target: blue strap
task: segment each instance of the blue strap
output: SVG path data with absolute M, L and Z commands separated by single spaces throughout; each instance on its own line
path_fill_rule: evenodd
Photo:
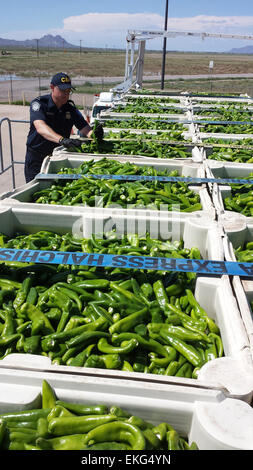
M 253 263 L 229 262 L 224 261 L 202 260 L 140 256 L 118 255 L 91 253 L 32 250 L 0 248 L 0 262 L 16 262 L 31 263 L 54 264 L 74 265 L 100 267 L 109 267 L 129 269 L 139 269 L 161 271 L 193 272 L 198 274 L 213 275 L 227 275 L 253 277 Z
M 128 181 L 151 181 L 174 182 L 183 182 L 191 184 L 215 183 L 222 184 L 253 184 L 253 179 L 233 178 L 206 178 L 192 177 L 188 177 L 158 176 L 132 175 L 108 175 L 90 174 L 86 175 L 78 174 L 58 174 L 50 173 L 46 174 L 40 173 L 36 175 L 36 180 L 72 180 L 89 178 L 98 179 L 110 179 Z

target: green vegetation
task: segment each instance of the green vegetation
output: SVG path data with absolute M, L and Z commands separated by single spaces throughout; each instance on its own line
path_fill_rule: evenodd
M 125 66 L 125 50 L 99 49 L 83 49 L 80 55 L 80 50 L 41 49 L 37 55 L 37 50 L 19 48 L 15 49 L 8 48 L 11 55 L 1 56 L 0 67 L 0 74 L 14 74 L 29 77 L 40 75 L 42 77 L 47 77 L 60 70 L 64 70 L 73 76 L 81 76 L 90 77 L 101 76 L 106 77 L 113 76 L 117 77 L 124 76 Z M 213 74 L 232 74 L 253 73 L 253 63 L 251 55 L 241 54 L 197 53 L 190 53 L 174 52 L 168 51 L 166 58 L 166 66 L 165 73 L 172 75 L 188 75 L 209 74 L 209 63 L 211 59 L 214 60 Z M 144 75 L 155 74 L 159 75 L 161 71 L 162 55 L 162 50 L 160 51 L 146 51 L 144 63 Z

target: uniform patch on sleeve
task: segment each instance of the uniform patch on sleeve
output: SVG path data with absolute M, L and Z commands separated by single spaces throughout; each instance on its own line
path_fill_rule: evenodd
M 36 101 L 32 103 L 32 109 L 33 111 L 37 111 L 39 110 L 41 106 L 39 102 L 37 101 Z

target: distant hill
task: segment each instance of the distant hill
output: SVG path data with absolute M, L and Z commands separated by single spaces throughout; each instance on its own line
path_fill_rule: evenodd
M 245 47 L 238 48 L 234 48 L 229 51 L 229 53 L 246 54 L 253 54 L 253 46 L 243 46 Z
M 78 46 L 73 45 L 69 43 L 63 38 L 59 35 L 54 36 L 50 34 L 42 37 L 38 39 L 38 46 L 41 48 L 62 48 L 67 49 L 72 48 L 77 48 Z M 0 48 L 13 47 L 37 48 L 37 39 L 35 39 L 20 41 L 9 39 L 0 38 Z

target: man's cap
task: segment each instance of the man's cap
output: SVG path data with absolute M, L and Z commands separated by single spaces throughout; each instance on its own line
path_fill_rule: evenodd
M 51 84 L 58 87 L 61 90 L 72 89 L 76 90 L 75 89 L 71 84 L 71 80 L 69 76 L 65 73 L 61 72 L 54 75 L 51 80 Z

